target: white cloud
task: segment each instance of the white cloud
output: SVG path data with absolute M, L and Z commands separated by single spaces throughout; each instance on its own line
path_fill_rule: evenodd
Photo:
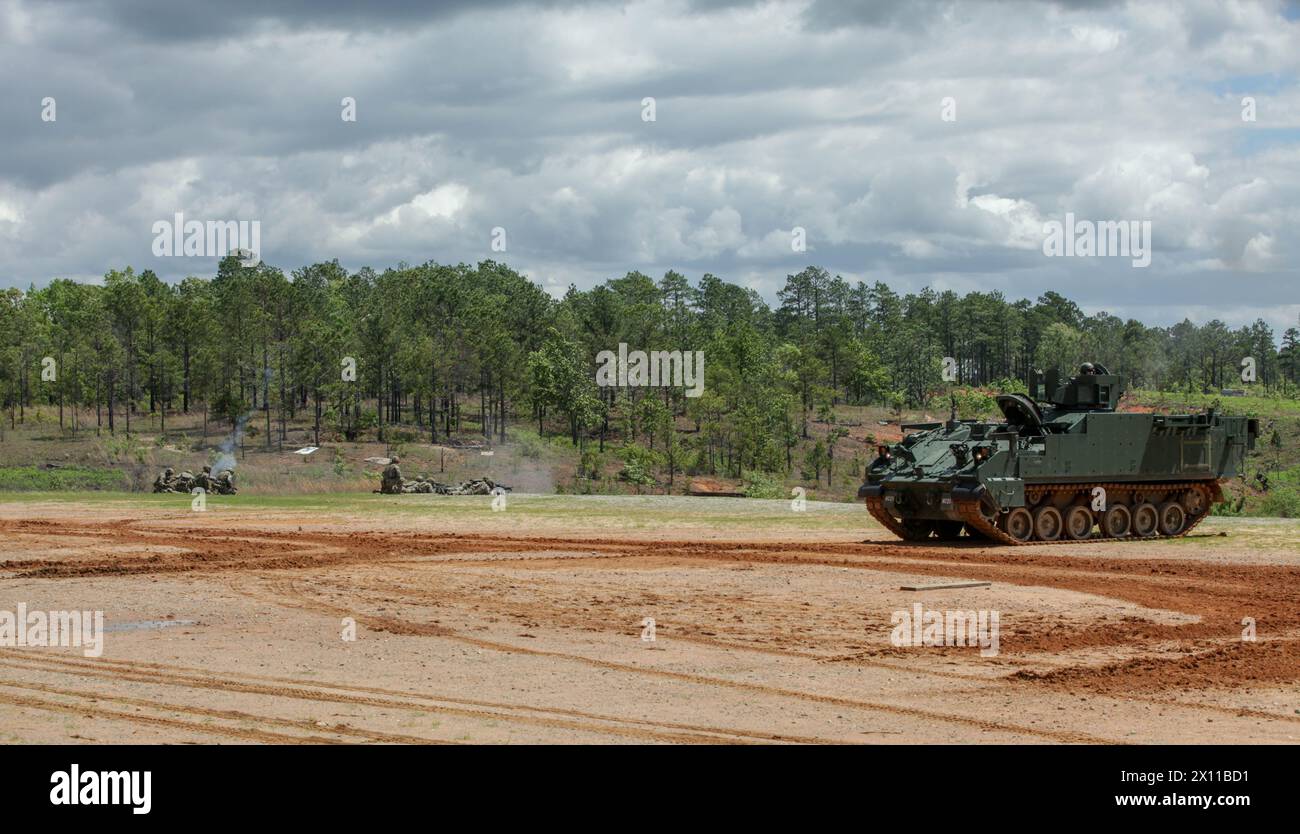
M 551 288 L 590 284 L 629 270 L 710 272 L 773 295 L 786 275 L 809 263 L 909 290 L 932 285 L 1034 296 L 1053 288 L 1096 308 L 1149 303 L 1153 321 L 1168 321 L 1161 299 L 1212 309 L 1234 275 L 1237 309 L 1270 314 L 1295 295 L 1300 211 L 1300 26 L 1269 3 L 1156 2 L 1088 7 L 1000 2 L 926 5 L 906 13 L 804 0 L 706 5 L 682 0 L 523 4 L 502 1 L 421 13 L 383 6 L 358 18 L 330 7 L 297 21 L 266 8 L 246 24 L 193 7 L 193 23 L 133 19 L 117 6 L 78 16 L 59 4 L 0 4 L 0 72 L 15 85 L 0 111 L 0 281 L 20 286 L 132 264 L 173 278 L 211 270 L 211 262 L 149 257 L 150 223 L 180 210 L 192 217 L 261 219 L 267 260 L 287 269 L 337 256 L 347 267 L 502 257 Z M 1115 262 L 1041 257 L 1042 223 L 1068 212 L 1090 219 L 1152 219 L 1158 257 L 1138 282 Z M 60 121 L 43 125 L 33 101 L 56 94 Z M 1240 122 L 1240 96 L 1259 97 L 1259 123 Z M 510 245 L 504 257 L 488 246 L 492 227 L 506 227 Z M 358 122 L 339 120 L 341 97 L 357 98 Z M 790 229 L 806 228 L 808 252 L 792 252 Z M 657 122 L 641 121 L 641 98 L 657 100 Z M 939 119 L 944 96 L 957 100 L 957 122 Z

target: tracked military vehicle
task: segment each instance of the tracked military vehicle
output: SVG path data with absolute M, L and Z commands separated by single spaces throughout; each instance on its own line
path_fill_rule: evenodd
M 1166 415 L 1115 412 L 1123 389 L 1122 378 L 1090 362 L 1062 385 L 1057 371 L 1036 377 L 1028 394 L 1004 394 L 996 397 L 1003 421 L 956 420 L 955 408 L 948 422 L 905 424 L 902 443 L 879 446 L 858 494 L 874 517 L 897 536 L 910 541 L 972 537 L 1011 545 L 1044 542 L 1181 536 L 1198 524 L 1223 497 L 1220 481 L 1236 475 L 1259 434 L 1257 419 L 1204 414 Z

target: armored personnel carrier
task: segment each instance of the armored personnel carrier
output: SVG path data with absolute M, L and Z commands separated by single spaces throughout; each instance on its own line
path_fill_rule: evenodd
M 905 437 L 899 444 L 879 446 L 859 493 L 873 517 L 904 540 L 956 539 L 963 535 L 1006 544 L 1179 536 L 1194 528 L 1223 497 L 1220 481 L 1236 475 L 1259 434 L 1257 419 L 1204 414 L 1166 415 L 1115 412 L 1123 389 L 1122 378 L 1088 362 L 1063 385 L 1056 371 L 1035 378 L 1029 395 L 1004 394 L 997 397 L 1002 423 L 956 419 L 955 408 L 949 421 L 903 425 Z

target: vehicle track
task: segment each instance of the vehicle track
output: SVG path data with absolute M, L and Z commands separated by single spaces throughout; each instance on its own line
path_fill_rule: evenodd
M 685 632 L 680 624 L 660 622 L 660 634 L 671 639 L 725 650 L 755 652 L 831 664 L 846 663 L 871 668 L 878 668 L 926 677 L 966 681 L 980 684 L 978 691 L 987 692 L 990 686 L 1024 690 L 1027 684 L 1039 682 L 1073 690 L 1078 680 L 1077 667 L 1067 665 L 1044 671 L 1020 671 L 998 677 L 937 669 L 854 654 L 837 656 L 805 651 L 780 648 L 738 640 L 718 639 Z M 511 614 L 542 622 L 549 628 L 608 631 L 609 617 L 595 619 L 577 614 L 569 607 L 554 604 L 540 611 L 537 604 L 515 603 L 493 600 L 493 612 Z M 1135 666 L 1142 670 L 1178 665 L 1197 668 L 1213 663 L 1224 651 L 1224 639 L 1209 637 L 1198 640 L 1185 639 L 1181 641 L 1186 650 L 1176 657 L 1157 662 L 1148 657 L 1105 666 L 1106 672 L 1117 666 Z M 1122 679 L 1104 688 L 1106 692 L 1122 694 L 1128 700 L 1214 712 L 1238 717 L 1248 715 L 1300 724 L 1300 715 L 1290 715 L 1240 708 L 1191 703 L 1156 697 L 1145 697 L 1124 687 Z M 476 600 L 472 593 L 443 589 L 428 591 L 391 582 L 381 582 L 360 587 L 353 585 L 348 588 L 354 594 L 366 591 L 401 594 L 415 604 L 439 604 L 451 601 L 468 604 Z M 1282 634 L 1272 636 L 1262 651 L 1287 650 L 1278 646 L 1298 641 L 1300 634 Z M 950 654 L 957 656 L 974 650 L 952 649 Z M 1151 625 L 1158 628 L 1176 630 L 1183 627 Z M 1160 583 L 1168 583 L 1167 578 L 1157 578 Z M 393 602 L 391 595 L 384 602 Z M 1217 596 L 1218 590 L 1208 589 Z M 1161 635 L 1151 634 L 1153 640 Z
M 780 741 L 807 743 L 826 743 L 825 739 L 777 734 L 759 734 L 733 730 L 682 725 L 680 732 L 619 724 L 644 724 L 659 728 L 665 725 L 567 710 L 497 704 L 488 709 L 484 702 L 458 701 L 468 706 L 460 707 L 400 699 L 412 697 L 440 701 L 451 701 L 441 697 L 372 688 L 330 685 L 284 678 L 259 678 L 255 676 L 217 677 L 207 670 L 196 670 L 198 674 L 166 671 L 170 668 L 159 664 L 112 663 L 101 660 L 83 661 L 71 658 L 49 658 L 15 657 L 14 650 L 0 650 L 0 665 L 117 681 L 179 686 L 314 701 L 447 714 L 466 718 L 507 721 L 545 727 L 622 736 L 638 740 L 680 743 L 746 743 Z M 587 722 L 535 715 L 516 715 L 503 711 L 512 709 L 540 713 L 559 713 L 585 718 Z M 373 697 L 378 693 L 391 693 L 402 697 Z M 612 722 L 608 725 L 593 723 L 596 721 Z
M 149 716 L 103 709 L 92 704 L 72 704 L 33 697 L 13 695 L 0 692 L 0 703 L 46 711 L 59 712 L 84 717 L 123 721 L 155 727 L 164 727 L 257 742 L 288 744 L 332 744 L 339 743 L 334 739 L 322 736 L 308 737 L 214 725 L 156 716 Z
M 876 659 L 849 652 L 813 652 L 796 648 L 682 632 L 672 637 L 720 649 L 758 652 L 819 662 L 845 662 L 1032 690 L 1084 691 L 1159 701 L 1141 695 L 1194 684 L 1211 687 L 1287 683 L 1300 678 L 1300 640 L 1285 639 L 1250 645 L 1236 640 L 1242 615 L 1254 616 L 1262 633 L 1278 636 L 1300 628 L 1300 568 L 1277 565 L 1233 565 L 1190 559 L 1068 554 L 1064 548 L 923 545 L 904 543 L 655 540 L 638 542 L 580 537 L 372 532 L 299 532 L 259 529 L 216 529 L 124 518 L 114 522 L 63 525 L 41 520 L 0 521 L 0 532 L 81 536 L 89 545 L 140 546 L 139 554 L 6 561 L 0 568 L 32 579 L 199 571 L 227 575 L 234 590 L 267 603 L 354 617 L 356 606 L 336 606 L 294 579 L 309 571 L 313 581 L 328 581 L 331 571 L 414 563 L 436 572 L 461 568 L 539 571 L 615 566 L 620 570 L 713 564 L 825 567 L 977 579 L 1030 587 L 1060 588 L 1198 616 L 1201 621 L 1179 625 L 1132 619 L 1082 626 L 1071 624 L 1003 640 L 1003 652 L 1013 656 L 1103 647 L 1177 645 L 1183 653 L 1040 671 L 1028 668 L 1012 678 L 994 679 Z M 81 666 L 103 678 L 339 702 L 339 697 L 379 700 L 374 706 L 436 711 L 454 709 L 477 713 L 476 718 L 538 724 L 539 720 L 570 722 L 544 726 L 661 741 L 826 741 L 821 739 L 628 719 L 535 707 L 336 686 L 287 678 L 261 680 L 137 668 L 103 674 L 113 665 Z M 653 668 L 481 638 L 438 624 L 400 616 L 363 616 L 356 619 L 374 630 L 451 639 L 488 650 L 557 658 L 609 670 L 778 697 L 1067 741 L 1110 741 L 1088 733 L 1042 729 L 927 710 Z M 552 601 L 525 602 L 492 598 L 485 604 L 490 613 L 529 618 L 553 628 L 610 631 L 610 619 L 564 611 Z M 331 590 L 394 594 L 404 602 L 464 607 L 485 601 L 462 588 L 419 589 L 382 581 L 370 590 L 341 585 Z M 1172 701 L 1167 705 L 1245 715 L 1236 709 Z M 149 548 L 180 542 L 185 553 L 150 553 Z M 414 698 L 437 698 L 441 706 L 419 704 Z M 1290 718 L 1259 711 L 1259 718 Z
M 435 695 L 416 691 L 350 684 L 327 683 L 282 676 L 274 676 L 240 673 L 234 677 L 252 681 L 285 684 L 346 692 L 381 695 L 413 700 L 408 706 L 419 709 L 426 709 L 418 700 L 430 700 L 474 707 L 532 712 L 548 715 L 560 715 L 602 722 L 642 725 L 653 730 L 663 728 L 709 734 L 727 735 L 761 741 L 779 741 L 805 743 L 825 743 L 826 739 L 788 734 L 746 731 L 706 725 L 655 721 L 596 713 L 561 707 L 546 707 Z M 183 665 L 99 658 L 94 663 L 143 672 L 161 672 L 192 673 L 202 676 L 211 675 L 211 670 Z M 81 663 L 76 658 L 69 658 L 72 662 Z
M 371 630 L 414 636 L 433 636 L 453 640 L 487 650 L 564 660 L 608 670 L 655 678 L 793 699 L 805 702 L 963 725 L 983 730 L 1029 735 L 1066 743 L 1124 743 L 1093 734 L 1075 731 L 1043 729 L 923 709 L 815 693 L 747 682 L 604 660 L 574 653 L 533 648 L 461 634 L 442 625 L 417 623 L 394 617 L 357 614 L 349 609 L 319 600 L 295 590 L 285 589 L 285 596 L 275 601 L 279 604 L 336 616 L 351 616 Z
M 165 712 L 174 712 L 225 720 L 241 721 L 301 730 L 313 733 L 313 738 L 319 738 L 321 732 L 345 736 L 344 741 L 363 740 L 369 742 L 412 744 L 453 744 L 457 742 L 422 737 L 371 731 L 338 724 L 323 726 L 308 719 L 292 719 L 254 714 L 235 710 L 221 710 L 160 701 L 107 694 L 101 691 L 78 690 L 0 678 L 0 687 L 15 688 L 82 699 L 91 702 L 105 701 Z
M 211 530 L 183 527 L 186 537 L 216 541 L 222 547 L 234 539 L 257 547 L 252 559 L 200 553 L 171 565 L 153 556 L 136 565 L 123 565 L 120 555 L 101 563 L 32 561 L 1 563 L 25 576 L 74 576 L 129 572 L 165 572 L 173 570 L 227 570 L 320 568 L 347 562 L 373 564 L 399 558 L 413 550 L 433 549 L 443 554 L 511 552 L 526 553 L 559 548 L 605 551 L 601 559 L 618 559 L 625 563 L 649 558 L 661 563 L 677 560 L 813 565 L 945 575 L 976 573 L 976 578 L 1030 586 L 1044 585 L 1120 598 L 1153 608 L 1167 608 L 1195 615 L 1223 610 L 1223 596 L 1235 600 L 1236 623 L 1245 611 L 1255 612 L 1256 621 L 1282 628 L 1300 623 L 1300 601 L 1293 591 L 1280 601 L 1268 588 L 1296 588 L 1300 570 L 1276 566 L 1237 567 L 1197 565 L 1187 560 L 1111 559 L 1025 552 L 1018 547 L 1012 560 L 1002 548 L 928 548 L 911 545 L 867 545 L 839 543 L 791 544 L 758 542 L 606 542 L 580 538 L 532 537 L 474 534 L 442 536 L 342 533 L 284 534 L 253 530 Z M 1123 644 L 1135 638 L 1202 637 L 1229 634 L 1226 622 L 1220 618 L 1213 628 L 1151 627 L 1137 634 L 1132 625 L 1090 628 L 1036 642 L 1012 641 L 1005 650 L 1050 651 L 1068 642 L 1070 646 Z M 106 525 L 82 525 L 77 532 L 118 535 L 166 536 L 176 531 L 156 528 L 140 534 L 139 523 L 128 519 Z M 1191 605 L 1170 602 L 1169 586 L 1183 580 L 1213 587 L 1212 593 L 1195 594 Z M 580 565 L 582 556 L 550 560 L 518 557 L 533 568 Z M 11 526 L 48 530 L 50 521 L 4 521 Z M 465 561 L 455 559 L 437 563 L 464 565 Z M 1123 582 L 1114 581 L 1116 573 L 1126 575 Z M 476 564 L 501 564 L 498 559 Z

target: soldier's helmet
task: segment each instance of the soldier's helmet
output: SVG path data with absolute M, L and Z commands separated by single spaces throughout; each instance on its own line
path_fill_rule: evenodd
M 399 457 L 395 456 L 394 455 L 391 459 L 391 463 L 395 464 L 399 463 L 400 459 Z
M 205 473 L 211 473 L 211 467 L 209 466 L 204 466 L 202 470 Z
M 173 469 L 169 467 L 170 468 L 166 468 L 164 474 L 167 475 L 171 475 L 175 474 Z
M 1080 367 L 1080 373 L 1084 375 L 1094 375 L 1097 373 L 1095 365 L 1089 362 L 1085 362 Z

